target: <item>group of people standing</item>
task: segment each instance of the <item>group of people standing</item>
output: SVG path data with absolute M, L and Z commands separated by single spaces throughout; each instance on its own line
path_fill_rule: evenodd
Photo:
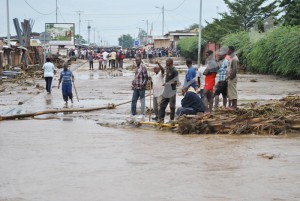
M 166 68 L 163 68 L 160 63 L 156 61 L 156 64 L 159 66 L 154 67 L 154 72 L 148 76 L 147 67 L 142 63 L 141 58 L 137 57 L 136 60 L 137 67 L 135 72 L 134 79 L 132 82 L 133 94 L 132 98 L 131 111 L 131 117 L 134 121 L 136 118 L 136 105 L 139 98 L 141 102 L 141 114 L 140 119 L 143 120 L 145 119 L 145 93 L 147 85 L 148 80 L 152 81 L 153 95 L 153 104 L 156 117 L 153 118 L 153 120 L 163 122 L 165 117 L 165 111 L 169 103 L 171 112 L 170 117 L 171 121 L 175 119 L 176 100 L 176 96 L 177 92 L 176 88 L 179 83 L 178 72 L 173 64 L 173 60 L 169 57 L 166 61 Z
M 206 66 L 203 66 L 198 69 L 198 81 L 197 83 L 200 90 L 200 94 L 205 106 L 206 111 L 211 112 L 214 106 L 216 109 L 219 105 L 219 97 L 222 93 L 223 101 L 223 107 L 227 108 L 227 102 L 229 107 L 227 109 L 233 110 L 237 109 L 237 73 L 239 62 L 239 60 L 235 53 L 235 49 L 232 45 L 227 48 L 221 48 L 218 52 L 218 61 L 215 60 L 213 51 L 207 51 L 206 54 L 207 57 Z M 219 74 L 217 85 L 215 82 L 217 74 Z
M 98 53 L 94 53 L 90 52 L 88 57 L 89 63 L 89 69 L 92 70 L 93 70 L 94 60 L 98 60 L 99 63 L 98 68 L 99 70 L 114 69 L 123 68 L 123 61 L 125 58 L 125 56 L 122 50 L 113 50 L 109 52 L 106 51 L 108 50 L 100 50 L 100 52 Z
M 226 108 L 232 110 L 237 109 L 237 71 L 239 63 L 238 58 L 234 52 L 235 50 L 233 46 L 229 46 L 228 49 L 222 48 L 218 51 L 218 61 L 215 61 L 214 52 L 210 50 L 206 52 L 206 64 L 202 66 L 198 69 L 192 66 L 192 60 L 188 59 L 185 61 L 188 68 L 182 89 L 182 93 L 184 96 L 181 102 L 182 107 L 179 107 L 175 113 L 176 107 L 176 99 L 177 91 L 176 89 L 180 84 L 177 71 L 173 64 L 173 60 L 169 57 L 166 61 L 166 68 L 162 67 L 160 63 L 156 61 L 157 66 L 154 68 L 153 73 L 148 74 L 147 69 L 139 57 L 136 60 L 137 67 L 135 72 L 135 76 L 132 85 L 134 92 L 133 92 L 131 108 L 131 118 L 136 120 L 136 105 L 139 98 L 141 102 L 141 120 L 145 119 L 145 92 L 148 80 L 150 80 L 153 91 L 153 108 L 156 116 L 152 119 L 159 122 L 164 122 L 166 109 L 169 103 L 170 111 L 170 121 L 175 120 L 175 114 L 180 116 L 186 114 L 196 114 L 200 112 L 212 112 L 214 102 L 216 107 L 218 107 L 220 93 L 223 97 L 223 106 L 226 107 L 229 99 L 229 107 Z M 215 81 L 217 74 L 219 74 L 217 85 Z

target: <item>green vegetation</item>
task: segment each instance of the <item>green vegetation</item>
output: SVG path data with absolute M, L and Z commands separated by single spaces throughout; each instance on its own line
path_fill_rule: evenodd
M 285 25 L 300 25 L 300 0 L 281 0 L 280 7 L 282 7 L 285 14 L 282 18 Z
M 124 48 L 132 48 L 133 46 L 134 41 L 133 37 L 129 34 L 126 35 L 124 34 L 118 38 L 119 45 L 123 47 Z
M 197 60 L 198 50 L 198 36 L 193 37 L 185 38 L 179 40 L 178 45 L 179 50 L 181 51 L 181 55 L 185 57 L 190 58 L 193 60 Z M 202 46 L 207 43 L 206 42 L 205 40 L 202 40 Z
M 278 5 L 278 1 L 260 0 L 234 0 L 236 1 L 228 0 L 224 0 L 225 4 L 228 6 L 229 10 L 229 16 L 234 19 L 233 23 L 235 24 L 237 22 L 241 29 L 245 31 L 247 31 L 255 25 L 258 25 L 260 30 L 263 30 L 262 25 L 263 21 L 271 17 L 275 18 L 281 12 L 277 9 Z M 223 15 L 227 15 L 225 12 Z
M 220 13 L 221 19 L 214 19 L 212 23 L 206 22 L 207 25 L 202 29 L 202 37 L 204 40 L 203 45 L 205 41 L 219 43 L 223 46 L 235 46 L 242 66 L 253 72 L 268 74 L 274 74 L 298 78 L 300 77 L 300 0 L 278 0 L 274 1 L 262 0 L 223 0 L 230 12 L 225 13 Z M 180 39 L 178 45 L 183 56 L 192 58 L 193 60 L 197 60 L 198 37 Z M 193 24 L 187 30 L 197 28 L 197 24 Z
M 251 49 L 253 44 L 250 41 L 250 37 L 249 33 L 245 31 L 241 31 L 236 33 L 230 34 L 226 36 L 222 39 L 221 45 L 224 46 L 228 47 L 229 46 L 234 46 L 238 55 L 240 60 L 240 64 L 243 66 L 247 66 L 247 55 Z
M 251 37 L 251 33 L 245 32 L 241 32 L 234 34 L 229 35 L 223 38 L 222 43 L 225 46 L 229 45 L 233 45 L 237 48 L 237 52 L 240 60 L 243 65 L 249 70 L 253 72 L 268 74 L 274 74 L 298 78 L 300 77 L 300 26 L 282 26 L 272 30 L 267 33 L 258 34 L 256 37 Z

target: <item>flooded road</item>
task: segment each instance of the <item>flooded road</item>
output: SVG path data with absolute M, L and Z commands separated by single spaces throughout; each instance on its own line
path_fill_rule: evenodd
M 0 201 L 122 201 L 190 201 L 209 200 L 213 201 L 234 200 L 273 200 L 300 200 L 300 151 L 300 136 L 241 136 L 195 135 L 183 136 L 170 132 L 163 132 L 153 128 L 134 128 L 121 126 L 130 112 L 130 103 L 111 110 L 103 110 L 86 113 L 60 114 L 39 116 L 35 119 L 0 122 Z M 121 103 L 131 99 L 130 83 L 132 76 L 131 71 L 114 72 L 89 71 L 86 64 L 75 71 L 76 85 L 80 101 L 68 106 L 76 108 L 98 107 L 111 103 Z M 18 87 L 13 91 L 1 92 L 1 115 L 15 114 L 64 107 L 61 91 L 57 89 L 57 77 L 53 83 L 54 87 L 51 95 L 47 95 L 43 90 L 39 90 L 34 86 Z M 280 79 L 271 76 L 243 75 L 240 79 L 239 88 L 241 103 L 280 98 L 290 93 L 299 93 L 299 82 Z M 260 156 L 265 153 L 275 155 L 272 160 Z M 34 81 L 43 86 L 44 80 Z M 268 91 L 266 86 L 272 86 L 274 90 Z M 258 80 L 254 83 L 248 81 L 253 78 Z M 181 105 L 179 97 L 176 105 Z M 108 123 L 106 127 L 99 126 Z
M 87 200 L 120 201 L 147 201 L 157 200 L 161 201 L 206 200 L 300 200 L 300 174 L 300 155 L 299 151 L 300 137 L 262 137 L 206 136 L 181 136 L 173 133 L 136 129 L 117 129 L 100 127 L 91 121 L 64 119 L 62 120 L 49 120 L 11 121 L 0 124 L 1 131 L 5 130 L 0 136 L 0 200 L 22 200 L 64 201 L 68 200 L 77 201 Z M 260 153 L 272 153 L 276 156 L 271 160 L 259 157 Z

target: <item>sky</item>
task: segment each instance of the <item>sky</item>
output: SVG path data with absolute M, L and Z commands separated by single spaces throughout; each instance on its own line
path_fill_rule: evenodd
M 90 20 L 91 31 L 90 40 L 99 44 L 101 40 L 109 45 L 117 45 L 119 37 L 123 34 L 129 34 L 136 37 L 140 28 L 147 31 L 147 25 L 146 21 L 148 20 L 149 33 L 153 23 L 153 30 L 152 35 L 157 36 L 161 35 L 162 31 L 162 6 L 165 6 L 165 25 L 164 32 L 186 29 L 190 25 L 199 22 L 200 4 L 200 0 L 108 0 L 57 0 L 58 14 L 58 23 L 75 23 L 75 31 L 78 35 L 79 15 L 75 11 L 82 11 L 81 16 L 81 34 L 86 40 L 88 37 L 88 20 Z M 12 36 L 16 34 L 12 19 L 18 18 L 20 22 L 29 18 L 34 20 L 33 32 L 43 32 L 45 27 L 45 23 L 56 23 L 56 0 L 9 0 L 10 30 Z M 218 17 L 218 12 L 226 12 L 227 8 L 223 0 L 203 0 L 202 18 L 202 22 L 205 26 L 205 20 L 209 22 Z M 7 36 L 6 0 L 0 0 L 3 6 L 0 15 L 0 36 Z

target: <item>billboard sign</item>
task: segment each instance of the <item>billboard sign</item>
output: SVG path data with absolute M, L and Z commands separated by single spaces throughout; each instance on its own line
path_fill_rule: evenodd
M 30 39 L 30 46 L 41 46 L 42 44 L 40 40 L 38 39 Z
M 71 46 L 75 44 L 75 24 L 73 23 L 46 23 L 45 26 L 45 32 L 50 35 L 50 38 L 49 45 L 69 45 Z

